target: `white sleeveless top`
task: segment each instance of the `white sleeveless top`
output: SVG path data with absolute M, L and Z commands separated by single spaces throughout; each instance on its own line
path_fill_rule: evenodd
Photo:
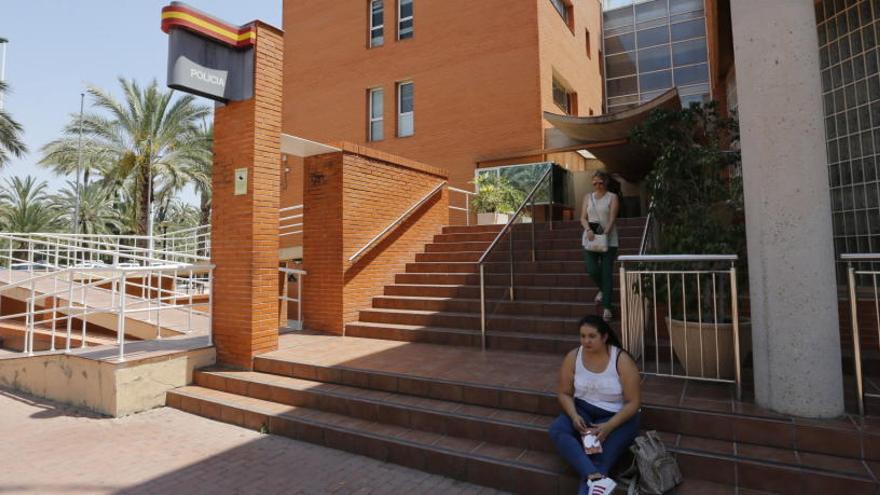
M 600 373 L 594 373 L 584 367 L 582 359 L 582 345 L 577 351 L 574 381 L 574 397 L 582 400 L 596 407 L 612 412 L 617 412 L 621 410 L 624 404 L 622 387 L 617 369 L 617 360 L 620 350 L 615 346 L 610 346 L 610 357 L 606 369 Z
M 611 192 L 606 192 L 601 198 L 597 197 L 595 193 L 591 193 L 586 197 L 588 218 L 588 222 L 598 222 L 605 230 L 610 223 L 611 205 L 612 198 L 617 196 Z M 605 232 L 608 238 L 608 245 L 612 247 L 618 247 L 618 235 L 616 225 L 614 230 L 609 233 Z

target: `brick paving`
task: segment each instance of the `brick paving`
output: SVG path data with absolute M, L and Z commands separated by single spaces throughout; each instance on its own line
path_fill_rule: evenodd
M 118 419 L 102 418 L 87 412 L 21 394 L 0 390 L 0 494 L 30 493 L 207 494 L 263 494 L 274 493 L 297 494 L 494 494 L 502 492 L 331 449 L 272 435 L 267 435 L 166 408 Z

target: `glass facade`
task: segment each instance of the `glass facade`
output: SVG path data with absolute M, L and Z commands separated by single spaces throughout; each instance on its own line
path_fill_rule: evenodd
M 649 100 L 673 87 L 678 87 L 683 105 L 695 101 L 705 101 L 711 98 L 707 55 L 706 24 L 703 0 L 604 0 L 603 7 L 604 33 L 603 39 L 606 82 L 606 101 L 608 112 L 615 112 Z
M 823 102 L 828 157 L 827 161 L 832 205 L 835 254 L 852 253 L 880 252 L 880 182 L 877 169 L 880 156 L 880 77 L 878 73 L 878 33 L 880 18 L 880 0 L 823 0 L 816 5 Z

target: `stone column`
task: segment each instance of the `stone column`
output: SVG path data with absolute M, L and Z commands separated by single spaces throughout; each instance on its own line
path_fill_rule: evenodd
M 731 0 L 731 6 L 739 101 L 747 229 L 756 402 L 779 412 L 806 417 L 834 417 L 844 412 L 840 345 L 829 186 L 828 181 L 814 0 Z
M 255 51 L 254 97 L 249 100 L 234 102 L 216 108 L 215 113 L 212 213 L 212 262 L 217 266 L 214 273 L 213 330 L 218 362 L 241 369 L 252 369 L 254 355 L 277 349 L 278 333 L 278 301 L 280 161 L 282 53 L 282 32 L 258 21 Z M 234 195 L 234 174 L 237 169 L 247 169 L 247 188 L 245 194 Z

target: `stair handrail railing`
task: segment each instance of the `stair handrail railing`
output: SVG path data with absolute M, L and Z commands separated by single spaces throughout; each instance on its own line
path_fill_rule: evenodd
M 465 206 L 463 207 L 450 205 L 449 208 L 450 210 L 461 211 L 465 212 L 466 218 L 466 225 L 469 226 L 470 224 L 470 219 L 471 215 L 470 210 L 470 197 L 476 195 L 475 192 L 449 186 L 448 189 L 451 192 L 459 193 L 464 195 L 465 201 Z
M 549 222 L 548 229 L 553 231 L 553 165 L 549 163 L 547 169 L 540 177 L 506 224 L 499 232 L 478 261 L 480 281 L 481 347 L 486 350 L 486 332 L 487 328 L 486 309 L 485 263 L 502 238 L 512 227 L 522 213 L 525 207 L 530 203 L 534 212 L 536 193 L 549 177 L 550 196 L 548 216 Z M 509 287 L 511 301 L 515 300 L 514 281 L 514 253 L 513 238 L 512 233 L 509 238 L 510 242 L 509 249 L 510 278 Z M 535 222 L 532 218 L 531 227 L 531 256 L 533 262 L 536 258 L 535 247 Z
M 448 181 L 443 180 L 437 186 L 419 200 L 412 205 L 404 212 L 394 220 L 356 252 L 347 260 L 354 264 L 360 257 L 371 249 L 390 232 L 411 216 L 411 215 L 445 187 Z
M 25 328 L 23 353 L 30 356 L 34 355 L 34 338 L 38 316 L 43 316 L 39 322 L 42 326 L 51 324 L 49 352 L 55 352 L 57 322 L 66 322 L 66 341 L 63 352 L 71 352 L 72 326 L 74 317 L 81 319 L 80 347 L 86 347 L 88 319 L 89 315 L 117 313 L 117 334 L 118 360 L 124 360 L 126 316 L 135 313 L 147 313 L 146 323 L 153 324 L 151 314 L 155 313 L 156 339 L 162 339 L 160 315 L 163 310 L 186 311 L 186 330 L 181 332 L 187 334 L 193 331 L 193 315 L 200 315 L 207 318 L 207 337 L 211 346 L 213 264 L 169 264 L 161 266 L 139 267 L 95 267 L 89 268 L 71 267 L 35 276 L 0 287 L 0 293 L 13 288 L 29 285 L 30 295 L 26 298 L 26 312 L 0 316 L 0 320 L 25 318 Z M 194 301 L 193 283 L 202 283 L 207 286 L 207 312 L 194 309 L 206 303 Z M 109 305 L 96 305 L 87 301 L 87 291 L 110 294 Z M 187 282 L 187 291 L 163 287 L 163 278 Z M 53 288 L 37 293 L 36 280 L 53 277 Z M 37 310 L 37 301 L 48 301 L 52 306 Z M 131 289 L 141 289 L 141 298 L 126 293 Z M 152 279 L 158 274 L 158 285 L 152 285 Z M 140 275 L 140 283 L 128 277 Z M 59 306 L 59 299 L 67 300 L 64 306 Z M 202 273 L 207 273 L 207 280 L 201 281 Z M 78 292 L 80 301 L 76 302 L 74 292 Z M 75 275 L 88 278 L 77 281 Z
M 869 269 L 858 269 L 854 264 L 859 262 L 875 264 L 880 261 L 880 253 L 845 253 L 840 256 L 841 261 L 847 262 L 848 294 L 849 298 L 851 327 L 853 344 L 853 363 L 856 380 L 858 408 L 860 415 L 864 416 L 865 412 L 864 398 L 880 398 L 880 393 L 867 393 L 864 389 L 864 379 L 861 358 L 861 344 L 860 335 L 861 331 L 858 316 L 858 294 L 857 277 L 869 277 L 872 282 L 863 295 L 867 293 L 874 304 L 875 317 L 880 318 L 880 290 L 878 290 L 878 276 L 880 276 L 880 270 L 875 268 Z M 877 325 L 878 336 L 880 334 L 880 325 Z

